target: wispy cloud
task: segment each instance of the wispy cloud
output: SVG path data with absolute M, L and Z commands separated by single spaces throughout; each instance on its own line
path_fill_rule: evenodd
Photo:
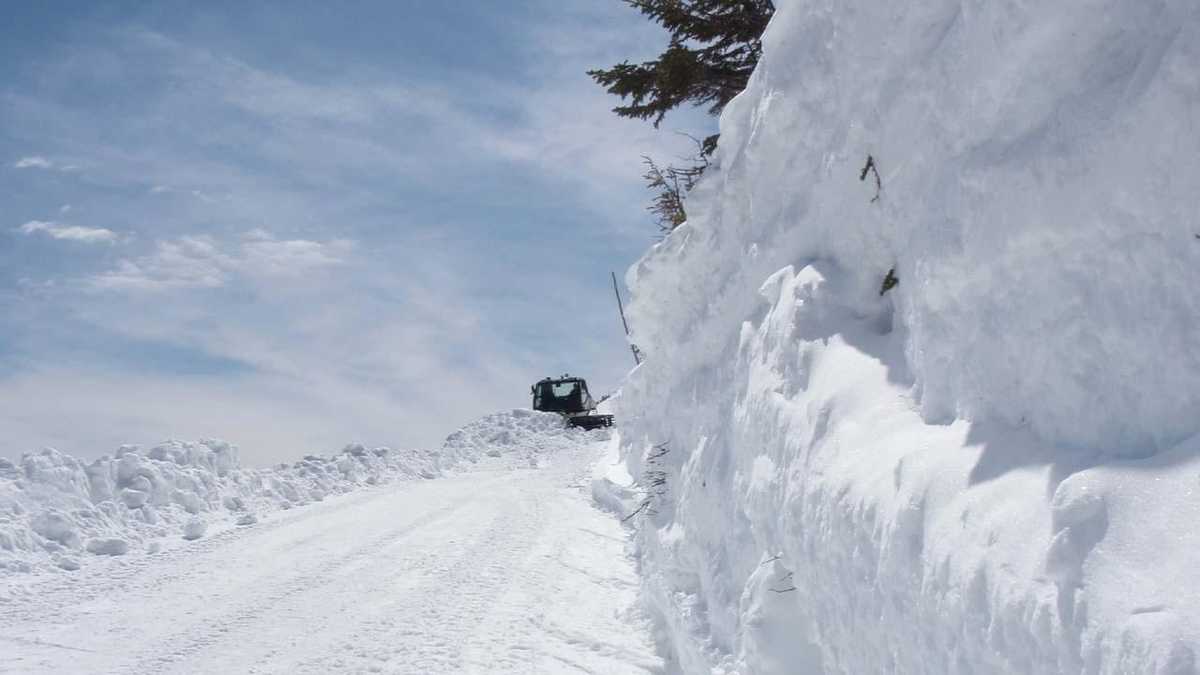
M 186 236 L 174 241 L 159 242 L 154 253 L 132 260 L 121 260 L 113 270 L 104 273 L 92 279 L 92 285 L 99 289 L 161 291 L 177 288 L 212 288 L 225 284 L 228 272 L 235 264 L 234 259 L 219 250 L 210 236 Z
M 55 239 L 91 243 L 114 242 L 117 238 L 117 234 L 110 229 L 68 225 L 50 221 L 39 221 L 35 220 L 27 222 L 18 228 L 21 233 L 29 235 L 41 233 Z
M 18 159 L 12 166 L 16 169 L 32 169 L 55 170 L 62 172 L 71 172 L 80 170 L 81 167 L 76 164 L 64 164 L 50 160 L 42 156 L 28 156 Z
M 46 158 L 41 156 L 30 156 L 21 158 L 14 163 L 13 167 L 17 169 L 27 169 L 31 168 L 38 169 L 49 169 L 54 167 L 54 164 Z
M 614 386 L 629 358 L 609 303 L 608 271 L 630 262 L 655 233 L 641 206 L 640 156 L 685 153 L 688 141 L 610 114 L 613 102 L 583 74 L 589 68 L 641 56 L 635 48 L 648 33 L 634 10 L 538 0 L 450 18 L 497 39 L 465 48 L 508 61 L 492 72 L 431 62 L 476 56 L 431 42 L 421 47 L 419 64 L 394 57 L 392 46 L 370 53 L 312 39 L 298 52 L 289 41 L 261 52 L 256 30 L 205 41 L 202 33 L 129 22 L 87 26 L 86 37 L 60 43 L 29 67 L 30 79 L 0 90 L 0 151 L 13 158 L 34 147 L 52 171 L 0 174 L 21 191 L 23 219 L 72 203 L 71 217 L 119 229 L 121 246 L 76 248 L 13 271 L 31 282 L 0 307 L 0 350 L 7 333 L 31 365 L 0 388 L 40 394 L 12 396 L 7 420 L 27 419 L 25 440 L 50 427 L 71 449 L 136 428 L 146 434 L 223 435 L 252 445 L 256 457 L 286 458 L 302 428 L 314 430 L 304 452 L 351 440 L 427 445 L 484 411 L 524 404 L 528 383 L 550 372 L 582 372 L 599 391 Z M 215 360 L 247 364 L 236 383 L 177 373 L 141 357 L 144 344 L 164 345 L 159 352 L 203 364 Z M 74 380 L 94 385 L 67 405 L 35 405 Z M 197 10 L 219 21 L 245 18 L 240 10 Z M 438 3 L 418 4 L 399 13 L 440 12 Z M 18 259 L 0 249 L 0 270 Z M 91 397 L 104 398 L 103 415 L 88 405 Z M 66 158 L 87 171 L 66 172 Z M 288 20 L 313 21 L 301 10 Z
M 315 269 L 343 263 L 342 255 L 352 249 L 353 243 L 345 239 L 320 242 L 300 239 L 278 240 L 263 229 L 248 231 L 236 245 L 224 247 L 211 235 L 192 235 L 157 243 L 153 253 L 136 258 L 119 260 L 115 268 L 91 278 L 91 286 L 98 289 L 154 292 L 190 288 L 213 288 L 224 286 L 236 274 L 279 276 L 302 275 Z
M 353 248 L 353 242 L 343 239 L 321 242 L 300 239 L 280 240 L 260 228 L 247 232 L 241 245 L 241 266 L 248 271 L 276 275 L 299 275 L 316 268 L 340 264 L 344 261 L 343 256 Z

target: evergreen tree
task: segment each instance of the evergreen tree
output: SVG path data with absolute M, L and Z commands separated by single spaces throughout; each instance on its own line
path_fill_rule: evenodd
M 773 0 L 622 0 L 666 29 L 671 34 L 667 47 L 656 59 L 637 64 L 625 61 L 610 68 L 589 70 L 588 74 L 609 92 L 629 102 L 613 109 L 619 116 L 652 121 L 656 129 L 669 111 L 685 103 L 707 107 L 710 114 L 717 115 L 731 99 L 743 90 L 761 55 L 761 36 L 774 10 Z M 689 166 L 660 168 L 648 157 L 644 158 L 648 168 L 644 178 L 657 195 L 649 208 L 663 230 L 669 232 L 686 220 L 683 199 L 708 166 L 708 157 L 715 151 L 719 135 L 714 134 L 698 142 L 699 152 Z
M 656 128 L 667 112 L 686 102 L 696 106 L 707 105 L 710 114 L 717 115 L 731 99 L 744 89 L 761 55 L 761 36 L 774 10 L 772 0 L 622 0 L 667 29 L 670 34 L 669 46 L 656 59 L 637 64 L 626 61 L 609 68 L 588 71 L 589 75 L 609 92 L 630 102 L 613 109 L 620 116 L 639 119 L 652 119 Z M 717 135 L 704 139 L 703 152 L 707 155 L 716 149 Z

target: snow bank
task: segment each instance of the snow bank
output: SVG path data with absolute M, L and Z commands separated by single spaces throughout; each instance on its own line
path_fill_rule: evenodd
M 1196 195 L 1200 185 L 1200 7 L 1193 2 L 1103 0 L 816 4 L 782 1 L 764 39 L 764 57 L 747 90 L 725 109 L 718 160 L 688 201 L 689 220 L 630 270 L 632 337 L 647 356 L 616 402 L 625 454 L 651 505 L 639 525 L 647 594 L 687 672 L 1193 672 L 1200 643 L 1200 534 L 1194 524 L 1200 516 L 1200 235 Z M 881 295 L 882 281 L 892 269 L 900 284 Z
M 448 436 L 442 448 L 442 455 L 455 461 L 474 461 L 480 457 L 505 457 L 513 466 L 526 466 L 537 463 L 541 457 L 564 447 L 564 441 L 592 442 L 594 435 L 579 429 L 567 427 L 559 414 L 538 412 L 526 409 L 515 409 L 489 415 L 473 422 Z
M 405 451 L 349 445 L 334 457 L 308 456 L 296 462 L 263 469 L 241 467 L 236 447 L 213 439 L 195 443 L 172 441 L 147 449 L 125 446 L 115 454 L 89 463 L 51 449 L 24 455 L 18 464 L 0 458 L 0 574 L 53 569 L 77 570 L 90 555 L 119 556 L 134 552 L 154 552 L 163 538 L 193 540 L 204 537 L 211 524 L 251 526 L 264 514 L 322 500 L 326 497 L 395 480 L 436 477 L 452 469 L 485 460 L 523 466 L 553 446 L 556 434 L 568 434 L 559 416 L 518 410 L 488 416 L 452 434 L 437 451 Z

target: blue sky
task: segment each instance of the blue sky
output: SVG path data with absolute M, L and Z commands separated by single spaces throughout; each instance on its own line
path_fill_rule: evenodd
M 608 271 L 623 272 L 655 239 L 640 177 L 642 153 L 666 159 L 686 153 L 690 143 L 672 130 L 704 134 L 714 123 L 692 110 L 667 119 L 660 130 L 612 115 L 613 100 L 585 76 L 585 69 L 656 54 L 664 33 L 619 1 L 543 2 L 218 3 L 33 3 L 9 9 L 0 34 L 0 455 L 12 457 L 47 444 L 86 458 L 113 452 L 119 444 L 218 436 L 238 444 L 248 464 L 281 461 L 354 443 L 430 447 L 458 426 L 492 410 L 527 405 L 528 384 L 546 374 L 569 371 L 587 376 L 598 394 L 616 387 L 630 363 L 609 289 Z

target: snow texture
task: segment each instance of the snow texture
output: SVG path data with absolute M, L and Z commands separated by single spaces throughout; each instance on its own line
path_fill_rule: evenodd
M 121 447 L 114 456 L 87 462 L 51 449 L 24 455 L 18 465 L 0 458 L 0 578 L 22 573 L 77 569 L 92 557 L 157 552 L 168 540 L 199 540 L 214 527 L 251 526 L 270 513 L 320 501 L 329 496 L 396 480 L 438 477 L 452 468 L 474 464 L 485 455 L 527 466 L 567 433 L 559 416 L 521 409 L 488 416 L 452 434 L 439 451 L 406 451 L 350 445 L 333 457 L 309 456 L 292 464 L 260 469 L 241 467 L 236 447 L 217 440 L 190 442 L 170 441 L 145 450 L 134 446 Z M 0 600 L 16 588 L 0 587 Z
M 636 519 L 646 598 L 684 672 L 1194 673 L 1200 641 L 1200 435 L 1200 220 L 1200 6 L 1190 0 L 959 1 L 818 3 L 782 0 L 764 38 L 764 55 L 748 87 L 723 113 L 717 160 L 687 201 L 688 220 L 630 270 L 632 337 L 647 357 L 616 399 L 625 456 L 649 506 Z M 899 284 L 882 294 L 883 279 L 893 268 Z
M 591 480 L 618 461 L 609 430 L 567 430 L 558 417 L 515 411 L 491 416 L 452 435 L 442 453 L 469 458 L 476 448 L 500 451 L 437 480 L 398 482 L 381 489 L 362 489 L 273 515 L 257 526 L 229 529 L 155 554 L 93 559 L 81 570 L 8 577 L 23 584 L 26 592 L 0 604 L 0 673 L 53 674 L 68 672 L 125 673 L 395 673 L 409 675 L 440 673 L 663 673 L 664 662 L 655 652 L 647 618 L 638 608 L 636 568 L 627 553 L 628 538 L 614 518 L 594 507 L 588 488 Z

